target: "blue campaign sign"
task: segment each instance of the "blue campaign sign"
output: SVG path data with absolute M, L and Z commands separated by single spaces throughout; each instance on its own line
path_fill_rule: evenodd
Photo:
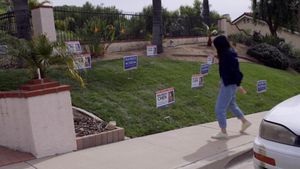
M 0 45 L 0 55 L 6 55 L 8 52 L 8 46 L 6 45 Z
M 205 75 L 207 75 L 208 74 L 210 65 L 208 64 L 202 64 L 201 63 L 200 74 Z
M 262 93 L 267 91 L 267 81 L 265 80 L 259 80 L 257 83 L 257 93 Z
M 82 53 L 82 49 L 79 41 L 66 41 L 65 43 L 67 47 L 68 52 L 72 53 L 73 54 L 80 54 Z
M 127 71 L 125 70 L 137 69 L 138 63 L 138 57 L 137 55 L 133 55 L 131 56 L 126 56 L 123 58 L 123 62 L 124 70 Z

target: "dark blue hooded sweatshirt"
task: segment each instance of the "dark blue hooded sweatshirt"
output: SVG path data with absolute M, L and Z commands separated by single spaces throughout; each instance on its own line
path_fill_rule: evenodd
M 243 78 L 243 75 L 240 70 L 236 52 L 231 48 L 229 43 L 226 37 L 222 35 L 217 37 L 216 37 L 213 42 L 218 54 L 219 60 L 219 74 L 225 86 L 235 84 L 239 87 Z

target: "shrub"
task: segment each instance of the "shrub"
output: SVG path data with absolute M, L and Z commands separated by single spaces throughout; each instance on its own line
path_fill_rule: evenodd
M 263 41 L 264 36 L 263 38 L 263 36 L 260 32 L 254 31 L 252 37 L 253 41 L 255 41 L 257 43 L 262 43 Z
M 14 40 L 15 39 L 11 39 L 9 34 L 0 30 L 0 69 L 5 69 L 16 68 L 18 65 L 17 59 L 8 54 L 8 48 L 7 43 L 12 40 Z
M 268 35 L 263 36 L 262 41 L 262 43 L 266 43 L 273 46 L 277 46 L 276 47 L 280 45 L 280 44 L 285 42 L 285 40 L 281 38 L 280 38 L 270 35 L 266 34 Z
M 297 55 L 296 57 L 296 52 L 295 52 L 290 44 L 283 42 L 278 45 L 277 46 L 278 49 L 290 59 L 296 59 Z
M 247 54 L 255 58 L 264 64 L 271 67 L 282 69 L 287 69 L 289 65 L 289 62 L 286 56 L 275 47 L 265 43 L 260 44 L 254 46 L 247 51 Z
M 300 59 L 298 58 L 296 59 L 295 59 L 291 65 L 292 68 L 296 71 L 300 73 Z
M 247 46 L 251 46 L 255 44 L 255 43 L 252 38 L 252 37 L 247 35 L 244 33 L 236 33 L 238 34 L 233 34 L 228 36 L 229 40 L 232 41 L 235 46 L 236 43 L 240 43 L 243 44 Z
M 295 58 L 300 60 L 300 50 L 298 49 L 294 49 L 294 54 Z

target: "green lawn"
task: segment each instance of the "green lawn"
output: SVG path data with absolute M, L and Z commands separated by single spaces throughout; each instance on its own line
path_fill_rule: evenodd
M 213 66 L 209 75 L 205 77 L 205 87 L 198 89 L 191 89 L 191 76 L 199 71 L 200 63 L 192 62 L 170 60 L 165 58 L 151 58 L 139 57 L 139 69 L 125 72 L 122 65 L 122 60 L 102 61 L 93 64 L 93 69 L 82 74 L 87 82 L 87 89 L 80 89 L 77 84 L 68 78 L 58 69 L 51 70 L 49 76 L 53 79 L 59 80 L 61 83 L 73 85 L 72 100 L 74 105 L 85 109 L 94 113 L 106 121 L 114 120 L 117 121 L 117 125 L 125 128 L 127 136 L 132 137 L 142 136 L 169 130 L 208 122 L 215 121 L 214 106 L 218 92 L 219 80 L 217 65 Z M 299 74 L 274 69 L 259 65 L 247 63 L 241 63 L 241 69 L 244 74 L 243 86 L 249 91 L 246 95 L 238 94 L 238 102 L 242 110 L 247 114 L 268 110 L 280 102 L 294 95 L 300 94 L 300 78 Z M 22 83 L 29 79 L 24 70 L 19 70 L 11 71 L 0 71 L 1 84 L 0 85 L 0 90 L 10 90 L 15 89 Z M 155 91 L 175 86 L 176 103 L 166 108 L 160 109 L 156 109 L 155 95 Z M 260 95 L 256 94 L 256 84 L 257 80 L 268 80 L 268 92 Z

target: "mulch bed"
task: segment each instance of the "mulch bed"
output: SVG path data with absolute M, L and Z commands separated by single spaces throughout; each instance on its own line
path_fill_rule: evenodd
M 89 135 L 98 134 L 104 131 L 107 131 L 106 127 L 108 123 L 104 121 L 99 121 L 81 113 L 77 111 L 75 111 L 73 112 L 74 116 L 74 121 L 76 137 L 80 137 Z

